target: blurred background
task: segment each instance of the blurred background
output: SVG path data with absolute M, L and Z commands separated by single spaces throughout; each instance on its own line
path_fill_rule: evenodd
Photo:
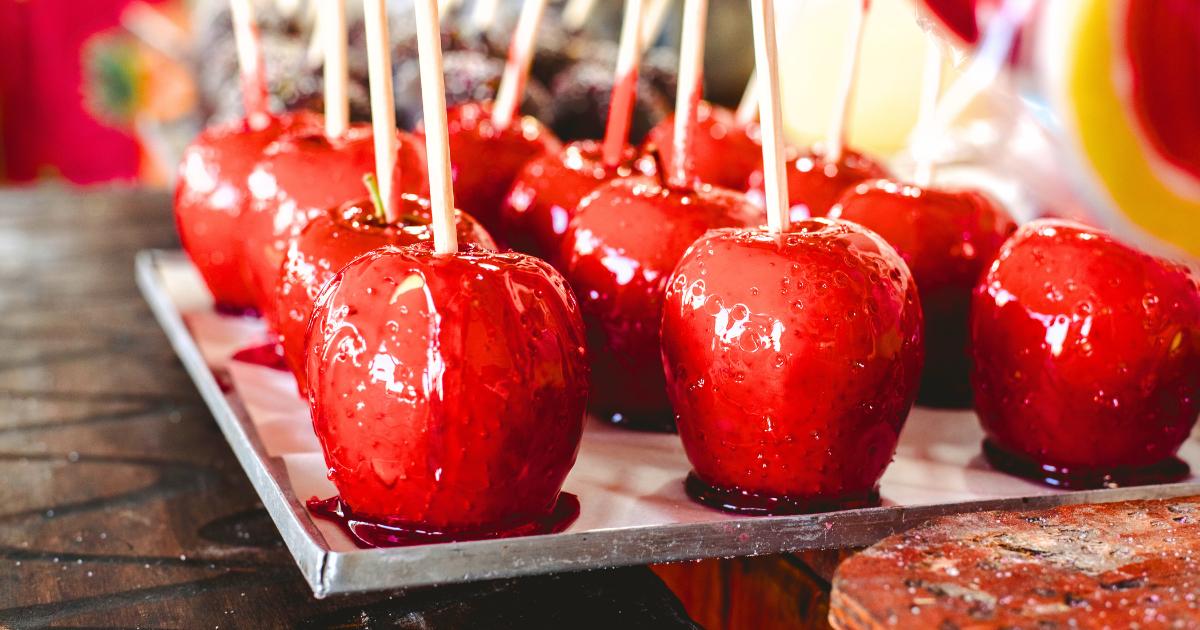
M 886 158 L 904 175 L 918 106 L 929 33 L 946 48 L 942 86 L 951 86 L 976 58 L 976 49 L 1003 8 L 1024 5 L 1005 65 L 935 146 L 940 183 L 981 187 L 993 193 L 1022 219 L 1046 215 L 1071 217 L 1110 227 L 1140 245 L 1180 258 L 1200 257 L 1200 4 L 1190 0 L 924 0 L 872 0 L 849 122 L 849 140 L 855 148 Z M 170 187 L 180 151 L 205 124 L 240 116 L 237 70 L 227 3 L 220 0 L 88 0 L 83 11 L 79 0 L 0 0 L 0 129 L 0 180 L 9 185 L 52 179 L 74 185 L 123 184 Z M 545 18 L 535 77 L 524 106 L 566 139 L 601 134 L 596 121 L 607 96 L 622 1 L 600 0 L 579 29 L 565 27 L 559 1 Z M 831 117 L 855 0 L 779 0 L 785 121 L 790 141 L 803 146 L 823 137 Z M 308 0 L 260 0 L 258 12 L 272 97 L 277 108 L 321 108 L 320 50 L 313 43 L 314 5 Z M 452 99 L 485 96 L 498 81 L 519 1 L 505 0 L 486 24 L 475 23 L 473 0 L 453 1 L 446 17 L 447 81 Z M 753 67 L 748 7 L 743 0 L 711 0 L 706 68 L 706 99 L 736 107 Z M 646 57 L 635 134 L 642 133 L 672 108 L 680 2 L 666 2 L 660 29 Z M 398 122 L 411 127 L 420 117 L 408 0 L 392 0 Z M 361 24 L 351 19 L 352 109 L 358 119 L 368 116 Z

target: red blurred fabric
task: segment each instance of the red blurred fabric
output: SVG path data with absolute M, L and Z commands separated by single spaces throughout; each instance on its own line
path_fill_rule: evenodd
M 94 117 L 86 108 L 82 90 L 84 70 L 83 49 L 92 36 L 117 28 L 122 10 L 133 0 L 0 0 L 0 89 L 0 127 L 3 131 L 3 178 L 25 182 L 44 174 L 59 174 L 70 182 L 85 184 L 116 180 L 134 180 L 138 174 L 140 149 L 130 130 L 114 128 Z

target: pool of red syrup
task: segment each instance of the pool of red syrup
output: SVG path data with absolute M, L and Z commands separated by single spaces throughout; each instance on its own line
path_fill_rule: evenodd
M 716 487 L 701 480 L 695 473 L 690 472 L 685 482 L 685 490 L 693 500 L 706 506 L 741 515 L 764 516 L 811 514 L 853 509 L 876 507 L 882 503 L 877 489 L 865 494 L 826 499 L 799 499 L 754 493 L 749 491 Z
M 283 371 L 290 371 L 284 358 L 282 347 L 277 343 L 267 343 L 262 345 L 245 348 L 235 353 L 232 358 L 235 361 L 246 363 Z
M 1145 467 L 1073 468 L 1040 463 L 1029 458 L 1000 448 L 988 440 L 984 440 L 982 448 L 986 459 L 993 468 L 1005 473 L 1039 482 L 1052 487 L 1066 489 L 1098 489 L 1170 483 L 1181 481 L 1190 475 L 1190 466 L 1175 456 Z
M 500 524 L 497 528 L 477 531 L 444 532 L 423 530 L 406 524 L 382 522 L 358 517 L 336 495 L 327 499 L 311 498 L 305 504 L 313 515 L 336 524 L 361 548 L 397 547 L 454 542 L 474 541 L 558 533 L 563 531 L 576 520 L 580 512 L 579 498 L 571 493 L 562 492 L 552 511 L 544 516 L 533 520 Z
M 217 303 L 214 306 L 214 311 L 221 315 L 235 317 L 259 317 L 260 313 L 255 307 L 245 307 L 221 303 Z

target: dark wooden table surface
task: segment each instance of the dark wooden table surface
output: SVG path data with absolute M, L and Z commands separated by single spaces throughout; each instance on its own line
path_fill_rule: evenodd
M 687 627 L 691 624 L 679 602 L 656 575 L 644 567 L 341 598 L 313 599 L 222 437 L 134 286 L 132 260 L 137 249 L 177 247 L 166 194 L 134 191 L 73 192 L 61 187 L 0 191 L 0 627 L 147 627 L 151 628 L 396 627 Z M 686 593 L 738 565 L 728 561 L 662 569 Z M 693 597 L 690 605 L 719 622 L 729 615 L 728 594 Z

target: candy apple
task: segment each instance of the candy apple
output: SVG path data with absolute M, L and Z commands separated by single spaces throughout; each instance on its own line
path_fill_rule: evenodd
M 627 148 L 620 162 L 612 167 L 603 161 L 601 144 L 596 141 L 585 140 L 568 144 L 560 153 L 544 155 L 529 162 L 516 178 L 501 213 L 503 231 L 514 248 L 556 263 L 563 237 L 579 203 L 600 184 L 619 177 L 625 177 L 638 173 L 652 176 L 656 170 L 653 160 L 641 156 L 632 148 Z
M 653 177 L 633 177 L 614 180 L 602 185 L 582 201 L 564 237 L 561 260 L 573 288 L 580 297 L 592 358 L 593 392 L 591 406 L 597 414 L 616 423 L 641 429 L 672 430 L 674 423 L 666 392 L 659 350 L 659 328 L 664 290 L 672 269 L 691 243 L 711 228 L 750 226 L 762 222 L 762 212 L 735 192 L 704 186 L 696 189 L 674 188 Z
M 823 149 L 816 147 L 809 150 L 790 150 L 787 166 L 787 183 L 793 220 L 824 216 L 846 190 L 863 181 L 887 177 L 888 173 L 882 166 L 866 155 L 846 149 L 836 162 L 827 161 Z M 763 172 L 760 168 L 751 174 L 746 185 L 749 197 L 757 202 L 763 198 Z
M 970 407 L 969 310 L 973 292 L 981 276 L 1004 242 L 1016 229 L 1016 224 L 1008 213 L 985 194 L 974 190 L 954 190 L 922 187 L 885 180 L 875 180 L 859 184 L 846 192 L 830 212 L 828 216 L 853 221 L 876 232 L 897 250 L 913 274 L 919 290 L 925 325 L 925 363 L 918 403 L 941 407 Z
M 274 293 L 285 254 L 291 242 L 311 219 L 345 202 L 363 196 L 363 175 L 374 172 L 374 149 L 371 127 L 354 125 L 342 138 L 329 139 L 320 131 L 283 137 L 269 147 L 249 178 L 253 202 L 239 224 L 242 247 L 241 270 L 266 321 L 274 322 L 278 319 L 271 310 L 275 304 Z M 398 193 L 422 193 L 428 189 L 423 146 L 406 134 L 400 133 L 398 155 L 394 178 L 394 190 Z
M 877 483 L 895 453 L 899 434 L 916 395 L 923 357 L 920 303 L 912 276 L 896 251 L 879 236 L 853 223 L 827 219 L 813 219 L 794 223 L 785 235 L 758 229 L 712 230 L 690 247 L 669 279 L 662 319 L 662 355 L 680 436 L 694 471 L 686 487 L 696 500 L 727 510 L 752 514 L 809 512 L 869 504 L 877 500 Z
M 429 202 L 411 195 L 403 195 L 398 199 L 397 210 L 401 223 L 388 224 L 367 198 L 344 204 L 319 215 L 310 221 L 288 248 L 274 294 L 277 304 L 272 310 L 276 318 L 274 328 L 282 345 L 286 362 L 295 374 L 301 387 L 305 387 L 304 368 L 305 335 L 318 293 L 343 267 L 357 257 L 385 245 L 403 246 L 430 241 L 432 236 Z M 457 220 L 459 242 L 476 244 L 484 249 L 494 250 L 495 246 L 487 232 L 468 215 L 459 212 Z
M 996 468 L 1064 487 L 1093 487 L 1174 480 L 1186 476 L 1189 468 L 1173 456 L 1192 430 L 1200 410 L 1200 285 L 1185 267 L 1158 259 L 1121 243 L 1102 231 L 1065 221 L 1039 220 L 1023 226 L 1002 248 L 976 290 L 972 308 L 973 383 L 976 407 L 987 436 L 985 453 Z
M 745 190 L 749 176 L 762 167 L 762 149 L 758 125 L 741 126 L 736 122 L 734 113 L 728 109 L 701 101 L 696 110 L 696 126 L 692 140 L 689 161 L 695 177 L 701 182 L 733 190 Z M 648 135 L 643 146 L 647 149 L 654 148 L 661 154 L 664 165 L 673 163 L 674 116 L 669 116 L 657 125 Z
M 462 539 L 495 536 L 544 519 L 556 509 L 563 481 L 575 460 L 581 437 L 588 387 L 584 332 L 576 301 L 561 275 L 543 261 L 517 253 L 500 254 L 466 245 L 453 255 L 436 255 L 428 242 L 402 248 L 384 247 L 354 260 L 334 277 L 319 298 L 308 335 L 307 374 L 314 426 L 346 515 L 374 525 L 373 531 L 414 532 Z
M 175 220 L 182 244 L 211 292 L 218 309 L 236 313 L 254 311 L 255 301 L 238 268 L 238 249 L 239 219 L 249 202 L 247 179 L 267 146 L 282 135 L 311 132 L 321 128 L 321 118 L 304 112 L 267 118 L 265 124 L 253 126 L 246 120 L 206 129 L 185 151 L 181 162 L 174 198 Z
M 476 218 L 500 241 L 506 241 L 500 220 L 500 209 L 515 179 L 528 161 L 557 152 L 562 148 L 556 137 L 533 117 L 517 117 L 507 129 L 498 129 L 492 122 L 490 103 L 474 102 L 450 108 L 448 116 L 450 153 L 453 159 L 454 193 L 459 207 Z

